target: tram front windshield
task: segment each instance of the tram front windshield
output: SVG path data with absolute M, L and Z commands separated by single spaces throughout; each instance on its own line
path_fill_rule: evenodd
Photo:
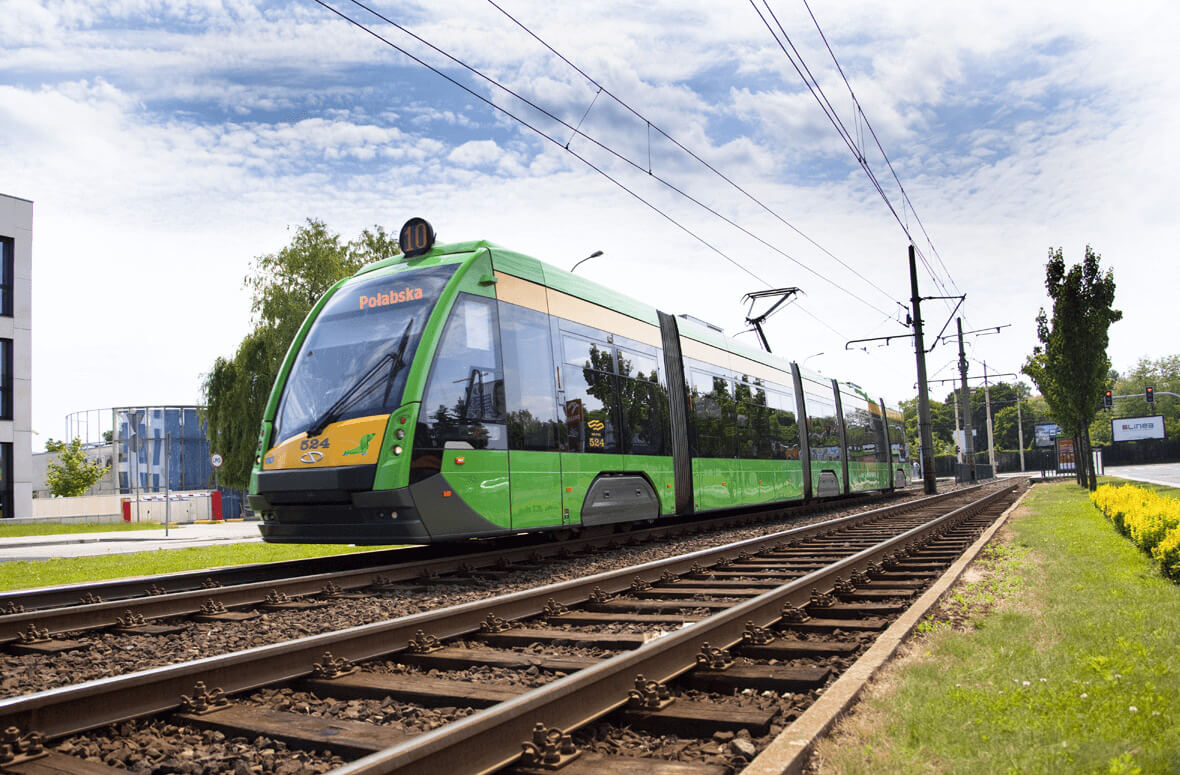
M 408 371 L 430 314 L 455 267 L 445 266 L 359 279 L 341 287 L 321 309 L 300 349 L 291 368 L 275 420 L 275 441 L 283 441 L 329 420 L 333 421 L 390 413 L 400 405 Z

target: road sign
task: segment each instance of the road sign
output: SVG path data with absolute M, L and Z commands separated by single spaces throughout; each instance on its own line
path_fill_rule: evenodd
M 223 457 L 219 454 L 215 453 L 211 455 L 210 462 L 213 468 L 218 469 L 223 465 Z

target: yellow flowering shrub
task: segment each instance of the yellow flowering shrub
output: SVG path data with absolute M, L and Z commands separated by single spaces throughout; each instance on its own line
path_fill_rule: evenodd
M 1092 502 L 1112 521 L 1116 528 L 1159 562 L 1164 573 L 1171 578 L 1180 580 L 1180 500 L 1160 495 L 1150 490 L 1127 484 L 1123 485 L 1101 485 L 1091 496 Z

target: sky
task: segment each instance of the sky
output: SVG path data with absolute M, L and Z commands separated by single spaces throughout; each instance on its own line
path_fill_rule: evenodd
M 564 268 L 600 249 L 578 272 L 666 311 L 704 318 L 733 334 L 745 329 L 743 294 L 768 287 L 799 286 L 804 294 L 765 327 L 774 351 L 895 402 L 915 395 L 914 353 L 907 340 L 846 350 L 848 340 L 908 333 L 898 321 L 910 296 L 906 229 L 919 249 L 922 295 L 965 295 L 964 329 L 1007 326 L 995 335 L 967 337 L 972 374 L 1015 372 L 1035 345 L 1047 252 L 1060 246 L 1073 264 L 1091 244 L 1114 274 L 1124 319 L 1112 328 L 1109 354 L 1116 369 L 1178 351 L 1169 299 L 1180 280 L 1176 136 L 1180 115 L 1180 7 L 1165 2 L 817 2 L 810 5 L 851 86 L 846 85 L 801 0 L 770 0 L 769 8 L 854 140 L 846 145 L 780 47 L 791 49 L 761 0 L 567 3 L 497 0 L 500 7 L 582 70 L 567 65 L 487 0 L 371 3 L 372 8 L 419 39 L 346 0 L 331 4 L 461 84 L 463 89 L 312 1 L 254 2 L 247 0 L 6 0 L 0 34 L 0 192 L 34 200 L 33 373 L 34 450 L 65 433 L 67 413 L 121 405 L 200 402 L 200 381 L 218 356 L 231 356 L 250 324 L 249 294 L 242 284 L 253 257 L 279 250 L 306 218 L 320 218 L 346 239 L 377 223 L 394 232 L 411 216 L 427 218 L 443 242 L 486 239 Z M 948 342 L 928 355 L 930 379 L 954 377 L 956 350 Z M 922 305 L 929 338 L 948 322 L 953 301 Z M 856 161 L 862 153 L 897 214 L 896 218 Z M 501 90 L 421 42 L 431 43 L 519 96 Z M 869 130 L 870 125 L 908 196 L 907 204 Z

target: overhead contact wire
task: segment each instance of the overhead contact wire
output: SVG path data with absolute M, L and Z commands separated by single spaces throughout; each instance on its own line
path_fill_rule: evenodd
M 792 262 L 805 271 L 884 316 L 889 314 L 859 295 L 820 273 L 660 176 L 655 174 L 532 101 L 435 45 L 400 24 L 368 6 L 359 0 L 348 1 L 394 27 L 493 86 L 582 137 L 602 150 L 638 171 L 643 172 L 663 185 L 729 225 Z M 320 0 L 314 1 L 422 64 L 475 96 L 480 95 L 463 85 L 354 20 Z M 590 167 L 590 162 L 569 149 L 568 144 L 563 145 L 539 130 L 529 125 L 535 131 L 576 156 Z M 524 122 L 481 96 L 482 101 L 519 121 Z M 713 250 L 720 252 L 714 246 L 710 245 Z
M 615 178 L 576 152 L 567 148 L 557 139 L 510 111 L 494 103 L 482 95 L 389 40 L 360 22 L 350 17 L 322 0 L 312 0 L 316 3 L 448 81 L 482 102 L 512 119 L 541 137 L 568 152 L 591 169 L 598 173 L 675 226 L 763 285 L 770 287 L 770 283 L 679 222 Z
M 795 56 L 790 53 L 754 0 L 749 0 L 751 5 L 828 119 L 842 139 L 905 234 L 910 243 L 915 245 L 915 251 L 935 285 L 949 295 L 944 284 L 933 269 L 916 243 L 906 223 L 897 210 L 864 157 L 851 133 L 837 114 L 818 83 L 811 74 L 809 69 L 792 41 L 770 6 L 768 0 L 763 0 L 763 4 L 784 39 L 794 52 Z M 862 112 L 867 127 L 868 122 Z
M 489 4 L 559 59 L 638 119 L 645 122 L 649 131 L 655 131 L 755 204 L 854 275 L 894 302 L 900 304 L 892 295 L 826 248 L 699 155 L 641 113 L 564 55 L 494 0 L 488 0 Z M 650 154 L 650 141 L 649 137 L 649 158 Z
M 849 80 L 824 33 L 807 0 L 802 1 L 850 94 L 869 132 L 892 174 L 904 199 L 907 203 L 930 247 L 951 284 L 956 290 L 961 292 L 932 240 L 898 176 L 898 175 L 866 115 L 861 108 Z

